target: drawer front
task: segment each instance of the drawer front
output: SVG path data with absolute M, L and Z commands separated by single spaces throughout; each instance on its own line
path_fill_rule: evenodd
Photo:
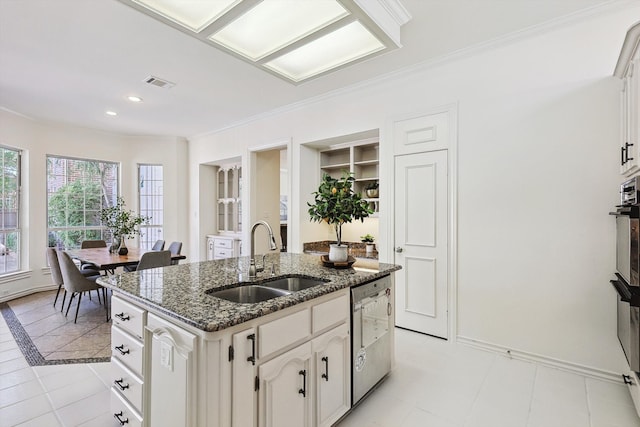
M 115 425 L 124 425 L 130 427 L 142 427 L 142 418 L 119 394 L 113 387 L 111 390 L 111 413 L 113 414 Z M 115 419 L 117 419 L 121 422 L 116 422 Z
M 112 356 L 121 362 L 136 374 L 142 377 L 143 351 L 143 344 L 114 325 L 112 328 L 111 340 Z
M 123 329 L 126 330 L 138 338 L 142 340 L 145 323 L 146 311 L 138 308 L 115 296 L 112 299 L 112 315 L 113 323 Z
M 122 364 L 115 357 L 111 364 L 112 387 L 116 390 L 140 413 L 142 413 L 142 398 L 143 382 L 134 374 Z
M 226 248 L 230 249 L 233 248 L 233 240 L 229 239 L 222 239 L 216 238 L 214 242 L 214 246 L 217 248 Z
M 633 371 L 630 370 L 626 371 L 627 378 L 624 378 L 627 385 L 633 401 L 638 416 L 640 416 L 640 379 L 637 373 Z
M 309 338 L 311 334 L 311 325 L 309 308 L 301 311 L 271 322 L 258 326 L 259 353 L 259 357 L 265 357 L 290 345 Z
M 214 259 L 224 259 L 233 257 L 233 250 L 231 249 L 227 249 L 215 248 L 214 251 Z
M 347 294 L 326 302 L 317 305 L 312 307 L 312 325 L 314 334 L 320 331 L 328 328 L 348 321 L 350 312 L 349 301 L 349 295 Z

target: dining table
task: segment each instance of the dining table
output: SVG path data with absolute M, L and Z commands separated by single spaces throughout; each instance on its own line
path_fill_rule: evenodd
M 128 249 L 128 254 L 121 255 L 117 252 L 111 253 L 107 247 L 101 248 L 71 249 L 66 251 L 71 257 L 78 260 L 83 263 L 89 263 L 93 264 L 100 270 L 113 273 L 117 267 L 132 266 L 137 265 L 141 257 L 148 250 L 132 247 Z M 172 254 L 171 259 L 174 261 L 186 259 L 186 255 Z

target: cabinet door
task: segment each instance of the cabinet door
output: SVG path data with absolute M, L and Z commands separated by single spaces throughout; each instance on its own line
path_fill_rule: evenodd
M 256 332 L 253 327 L 244 331 L 234 334 L 232 341 L 234 352 L 232 363 L 232 427 L 247 427 L 254 426 L 256 422 L 255 410 L 256 406 L 256 393 L 254 389 L 256 370 L 255 364 L 256 358 Z
M 346 323 L 312 340 L 312 350 L 314 355 L 315 373 L 314 379 L 316 385 L 315 389 L 316 395 L 315 421 L 317 426 L 330 426 L 349 410 L 351 405 L 350 400 L 350 348 L 349 327 Z
M 310 385 L 311 379 L 311 342 L 307 342 L 260 366 L 259 371 L 260 384 L 259 393 L 259 427 L 310 427 L 312 423 L 311 415 L 312 389 Z
M 195 399 L 197 387 L 197 377 L 194 371 L 196 364 L 195 356 L 196 336 L 150 313 L 148 319 L 146 346 L 149 350 L 148 355 L 149 366 L 148 370 L 149 376 L 145 376 L 145 386 L 144 393 L 148 394 L 149 410 L 145 410 L 145 417 L 148 421 L 148 425 L 155 427 L 176 427 L 197 425 L 195 414 Z

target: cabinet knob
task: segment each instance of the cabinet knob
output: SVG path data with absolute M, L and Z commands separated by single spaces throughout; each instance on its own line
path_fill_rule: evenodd
M 403 252 L 403 248 L 402 247 L 398 247 L 394 250 L 398 253 L 402 253 Z

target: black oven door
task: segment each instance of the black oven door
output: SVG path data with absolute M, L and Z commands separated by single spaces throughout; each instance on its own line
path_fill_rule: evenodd
M 640 372 L 640 294 L 637 287 L 634 288 L 627 285 L 627 284 L 620 274 L 616 274 L 618 280 L 612 280 L 611 282 L 617 293 L 617 334 L 625 355 L 630 367 L 633 371 Z
M 610 213 L 616 216 L 616 270 L 623 278 L 628 285 L 637 287 L 640 286 L 640 216 L 638 206 L 623 206 L 618 208 L 617 212 Z

